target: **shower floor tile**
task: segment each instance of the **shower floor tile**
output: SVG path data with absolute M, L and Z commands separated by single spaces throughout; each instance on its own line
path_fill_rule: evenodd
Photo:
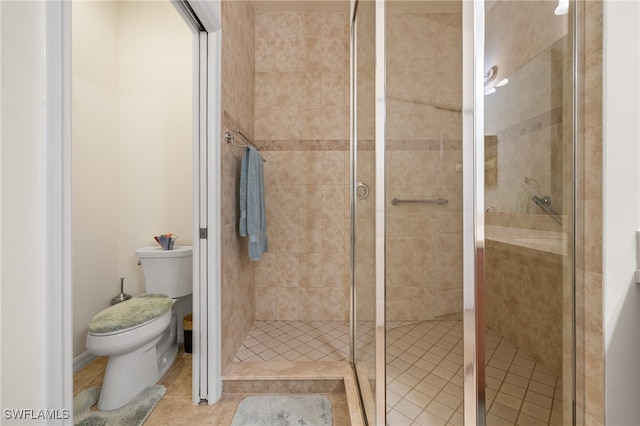
M 349 326 L 348 322 L 335 321 L 331 322 L 315 321 L 256 321 L 252 327 L 235 357 L 233 362 L 274 362 L 337 361 L 347 361 L 349 356 Z
M 421 425 L 462 425 L 463 401 L 463 380 L 462 321 L 423 321 L 419 322 L 392 322 L 387 325 L 387 422 L 389 426 Z M 487 424 L 497 424 L 526 426 L 535 424 L 562 425 L 562 390 L 561 379 L 489 328 L 486 333 L 486 382 Z

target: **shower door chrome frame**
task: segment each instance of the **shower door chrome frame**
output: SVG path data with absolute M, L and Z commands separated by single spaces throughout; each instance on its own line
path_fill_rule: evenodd
M 465 424 L 484 426 L 486 417 L 484 363 L 484 304 L 483 297 L 484 269 L 484 64 L 484 0 L 462 1 L 463 63 L 463 232 L 463 270 L 464 412 Z M 386 108 L 386 0 L 376 0 L 375 11 L 375 144 L 375 286 L 376 290 L 375 323 L 375 367 L 376 387 L 375 391 L 376 425 L 386 425 L 386 346 L 385 325 L 386 321 L 385 302 L 385 188 Z M 353 168 L 358 156 L 352 155 Z M 352 14 L 357 10 L 352 4 Z M 357 132 L 352 130 L 352 138 Z M 352 198 L 355 191 L 352 187 Z
M 376 296 L 375 317 L 375 375 L 376 379 L 375 398 L 376 424 L 382 426 L 386 425 L 386 290 L 386 279 L 385 258 L 386 254 L 385 239 L 385 184 L 386 100 L 386 0 L 376 0 L 375 13 L 375 102 L 374 106 L 375 122 L 375 135 L 374 140 L 375 162 L 375 289 Z
M 464 391 L 464 413 L 465 425 L 473 425 L 484 426 L 486 422 L 484 335 L 484 140 L 484 0 L 463 1 L 462 1 L 463 64 L 462 69 L 463 91 L 463 138 L 462 142 L 463 160 L 463 319 L 464 363 L 463 369 Z

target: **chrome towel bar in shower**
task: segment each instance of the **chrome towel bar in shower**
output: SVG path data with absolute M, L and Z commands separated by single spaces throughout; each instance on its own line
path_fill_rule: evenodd
M 235 129 L 234 132 L 241 136 L 245 140 L 249 143 L 248 144 L 244 144 L 236 142 L 234 136 L 231 132 L 225 132 L 224 136 L 228 143 L 232 145 L 237 147 L 246 148 L 250 146 L 254 147 L 257 151 L 261 150 L 246 136 L 238 129 Z M 263 157 L 263 161 L 266 162 L 266 161 Z
M 436 199 L 420 199 L 412 200 L 402 199 L 398 199 L 394 197 L 391 201 L 391 205 L 396 205 L 401 203 L 422 204 L 432 204 L 443 205 L 448 203 L 447 199 L 440 198 Z
M 557 213 L 550 207 L 551 203 L 551 198 L 547 196 L 540 198 L 536 196 L 533 196 L 532 199 L 536 205 L 537 205 L 557 223 L 562 226 L 562 220 L 559 214 Z

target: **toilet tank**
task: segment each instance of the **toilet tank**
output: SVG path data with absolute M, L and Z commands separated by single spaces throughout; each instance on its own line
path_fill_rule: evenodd
M 176 246 L 171 250 L 162 250 L 162 247 L 155 247 L 144 247 L 136 249 L 136 254 L 141 263 L 143 269 L 145 284 L 145 293 L 151 293 L 162 294 L 174 298 L 185 296 L 191 294 L 193 290 L 192 277 L 192 246 Z

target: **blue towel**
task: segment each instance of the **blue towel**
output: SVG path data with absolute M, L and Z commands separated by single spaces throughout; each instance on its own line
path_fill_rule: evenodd
M 249 237 L 248 247 L 250 260 L 259 260 L 262 254 L 268 250 L 268 240 L 266 232 L 266 214 L 264 193 L 263 160 L 258 151 L 252 147 L 248 147 L 246 150 L 242 160 L 240 182 L 240 220 L 239 227 L 240 235 Z

